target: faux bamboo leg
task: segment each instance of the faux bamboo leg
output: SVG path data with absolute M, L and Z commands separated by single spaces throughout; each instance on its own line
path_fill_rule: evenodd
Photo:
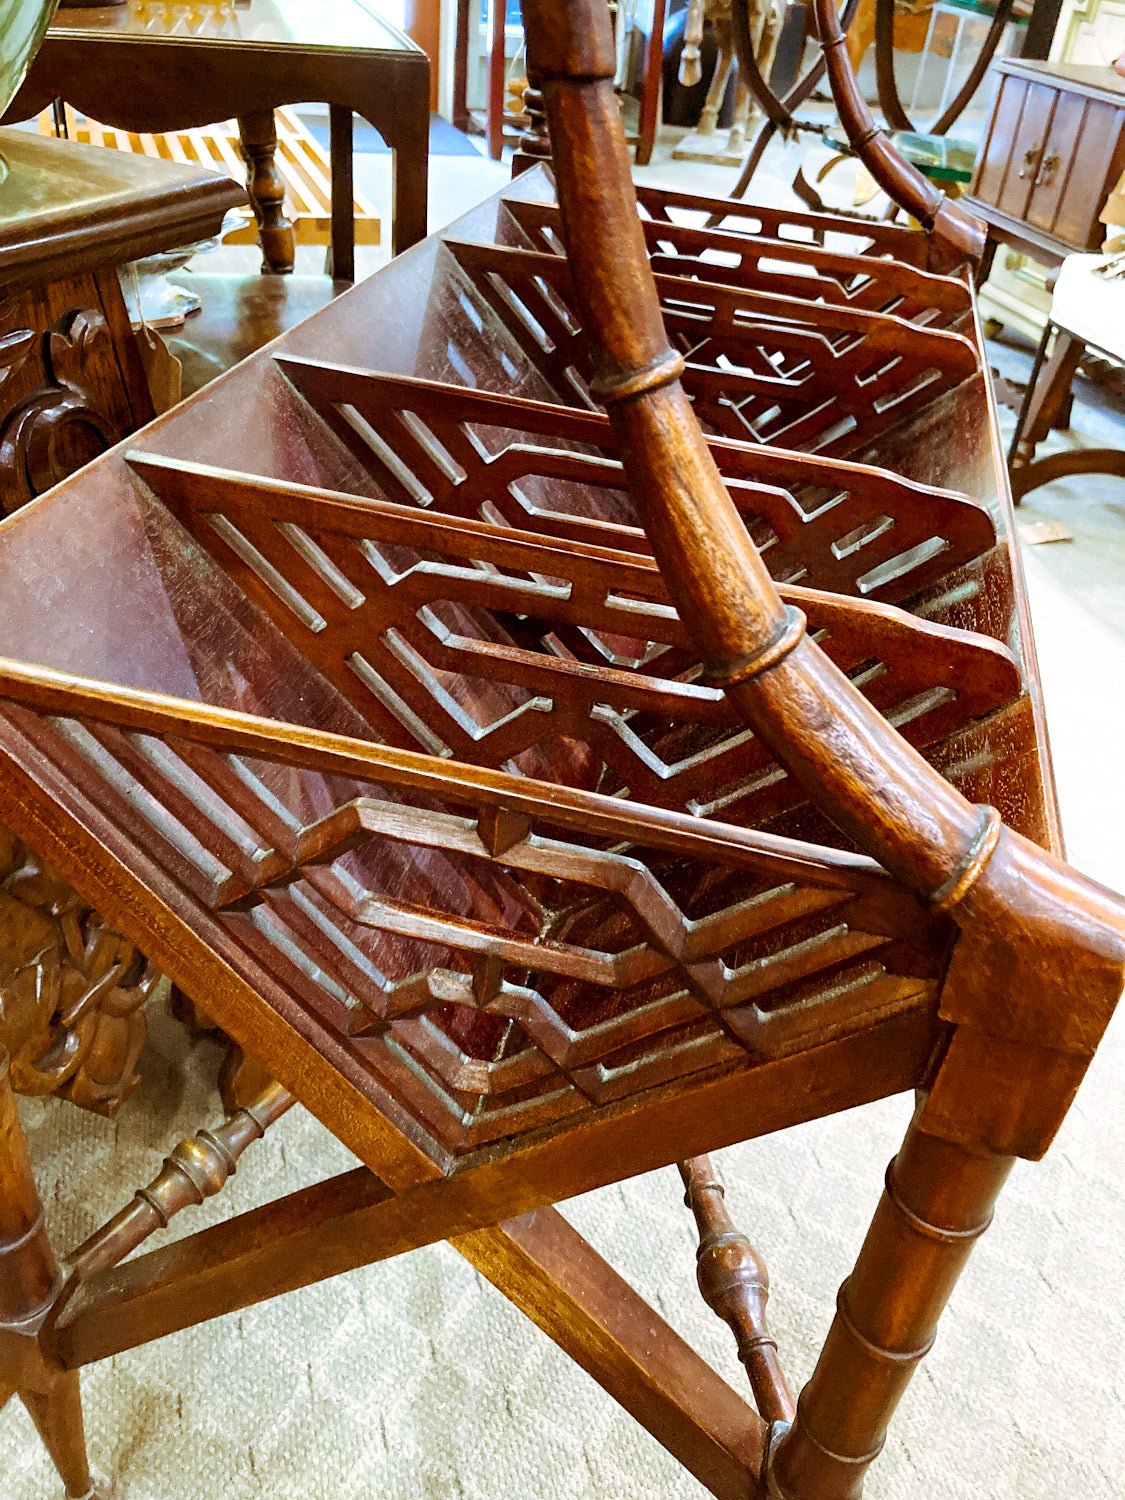
M 933 1344 L 937 1321 L 974 1243 L 990 1223 L 994 1201 L 1012 1165 L 1013 1157 L 977 1154 L 925 1133 L 916 1117 L 887 1173 L 885 1190 L 854 1269 L 839 1291 L 836 1315 L 815 1370 L 799 1399 L 794 1424 L 777 1442 L 770 1459 L 765 1494 L 768 1500 L 859 1500 L 866 1468 L 881 1452 L 889 1421 L 915 1368 Z
M 65 1485 L 69 1497 L 93 1497 L 97 1492 L 92 1484 L 87 1461 L 77 1372 L 63 1372 L 43 1362 L 36 1337 L 60 1286 L 59 1266 L 48 1239 L 10 1080 L 8 1055 L 0 1049 L 0 1397 L 8 1399 L 14 1390 L 28 1409 Z

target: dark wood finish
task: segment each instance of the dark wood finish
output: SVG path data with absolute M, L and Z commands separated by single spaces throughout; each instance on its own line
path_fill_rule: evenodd
M 7 295 L 63 277 L 75 277 L 213 235 L 227 210 L 247 201 L 239 185 L 202 169 L 55 140 L 24 131 L 4 130 L 0 137 L 9 172 L 0 201 L 0 286 Z
M 840 117 L 853 149 L 875 182 L 901 207 L 932 233 L 935 246 L 934 269 L 947 270 L 965 261 L 979 262 L 984 248 L 984 230 L 980 222 L 896 153 L 883 131 L 877 127 L 848 59 L 846 35 L 831 0 L 813 0 L 816 23 Z
M 472 0 L 458 0 L 456 12 L 451 120 L 458 129 L 484 135 L 490 158 L 500 160 L 505 144 L 516 148 L 513 171 L 522 170 L 521 157 L 525 150 L 524 142 L 535 134 L 534 118 L 530 127 L 512 107 L 506 85 L 505 5 L 499 0 L 490 7 L 489 49 L 486 64 L 486 105 L 483 115 L 474 116 L 467 106 L 470 27 L 475 25 L 476 10 Z M 663 41 L 667 0 L 653 0 L 652 22 L 644 40 L 635 153 L 637 165 L 648 165 L 661 123 Z M 537 151 L 528 152 L 534 159 L 541 159 Z
M 679 1164 L 686 1190 L 685 1204 L 694 1213 L 701 1238 L 697 1256 L 697 1275 L 702 1296 L 715 1313 L 729 1324 L 736 1339 L 739 1356 L 747 1371 L 758 1410 L 766 1423 L 791 1423 L 795 1414 L 794 1402 L 778 1360 L 776 1341 L 768 1333 L 765 1315 L 770 1283 L 765 1265 L 744 1234 L 738 1233 L 724 1203 L 724 1190 L 707 1155 Z
M 651 26 L 644 43 L 637 138 L 635 148 L 636 165 L 647 165 L 651 160 L 652 153 L 661 122 L 663 50 L 667 5 L 667 0 L 653 0 Z
M 972 248 L 973 228 L 936 204 L 928 234 L 650 193 L 635 213 L 603 0 L 527 7 L 532 70 L 549 120 L 560 203 L 540 170 L 351 292 L 0 529 L 0 814 L 243 1048 L 359 1155 L 362 1168 L 118 1265 L 77 1268 L 35 1337 L 36 1356 L 64 1371 L 370 1261 L 449 1238 L 719 1495 L 851 1500 L 1014 1156 L 1046 1150 L 1108 1021 L 1125 976 L 1125 905 L 1062 864 L 1039 694 L 995 423 L 968 282 L 918 269 Z M 757 1420 L 607 1269 L 550 1206 L 594 1187 L 910 1087 L 921 1100 L 793 1427 Z M 737 1330 L 769 1418 L 792 1409 L 760 1324 L 764 1279 L 696 1162 L 706 1290 Z M 108 1260 L 153 1222 L 142 1205 L 107 1230 Z M 164 1209 L 195 1196 L 168 1174 L 153 1191 Z M 202 1182 L 216 1184 L 223 1159 L 202 1140 Z M 245 1118 L 222 1128 L 233 1144 L 254 1133 Z
M 331 190 L 332 232 L 325 268 L 327 276 L 342 281 L 353 281 L 355 276 L 353 207 L 354 198 L 353 146 L 353 117 L 350 108 L 333 105 L 330 109 L 331 160 L 333 164 Z
M 93 118 L 122 130 L 157 133 L 186 129 L 268 112 L 282 105 L 318 101 L 357 112 L 383 136 L 394 158 L 392 249 L 399 254 L 426 234 L 430 69 L 424 52 L 370 9 L 347 0 L 289 0 L 279 6 L 252 3 L 248 10 L 239 9 L 227 24 L 220 19 L 191 36 L 153 33 L 150 16 L 132 9 L 83 10 L 57 16 L 6 119 L 31 119 L 59 97 Z M 334 249 L 334 265 L 347 265 L 355 229 L 349 214 L 346 239 Z
M 468 62 L 471 18 L 474 9 L 472 0 L 458 0 L 456 5 L 451 108 L 451 121 L 457 129 L 467 133 L 470 126 L 470 114 L 467 104 L 468 80 Z
M 215 232 L 226 210 L 244 198 L 237 185 L 205 172 L 4 130 L 3 150 L 10 169 L 0 207 L 0 254 L 3 396 L 0 406 L 0 500 L 9 512 L 42 493 L 151 418 L 152 405 L 118 283 L 117 266 L 126 260 Z M 17 1090 L 30 1094 L 60 1093 L 82 1107 L 112 1115 L 140 1081 L 135 1070 L 146 1033 L 143 1007 L 157 976 L 144 959 L 54 872 L 5 830 L 0 830 L 0 866 L 4 870 L 4 1001 L 0 1044 L 12 1057 L 11 1076 Z
M 245 199 L 239 187 L 206 171 L 79 146 L 14 131 L 4 131 L 2 144 L 9 168 L 0 216 L 0 275 L 4 378 L 0 417 L 0 499 L 8 512 L 43 492 L 152 417 L 151 398 L 118 283 L 117 267 L 125 262 L 215 232 L 226 210 Z
M 725 1500 L 746 1500 L 748 1482 L 764 1438 L 762 1423 L 733 1391 L 553 1209 L 543 1209 L 488 1230 L 457 1237 L 454 1246 L 655 1436 L 715 1495 Z
M 976 172 L 964 204 L 986 223 L 990 240 L 1008 244 L 1046 265 L 1057 265 L 1070 252 L 1099 250 L 1105 233 L 1098 215 L 1125 168 L 1125 82 L 1109 67 L 1044 63 L 1008 58 L 995 63 L 995 87 Z
M 247 165 L 247 187 L 257 220 L 259 240 L 263 254 L 262 272 L 288 275 L 293 270 L 295 258 L 295 238 L 292 224 L 284 213 L 285 183 L 275 164 L 277 137 L 272 109 L 245 113 L 238 118 L 241 154 Z M 336 168 L 333 172 L 333 244 L 338 230 Z M 349 140 L 341 144 L 349 149 Z M 350 148 L 348 154 L 350 178 Z
M 0 1047 L 0 1407 L 16 1393 L 28 1411 L 63 1480 L 67 1495 L 75 1500 L 100 1500 L 102 1492 L 92 1484 L 87 1458 L 77 1372 L 60 1369 L 40 1348 L 39 1337 L 59 1289 L 59 1267 L 48 1239 L 10 1079 L 7 1053 Z
M 1020 407 L 1008 454 L 1009 472 L 1014 502 L 1018 505 L 1026 493 L 1056 479 L 1084 473 L 1104 473 L 1125 475 L 1125 453 L 1121 449 L 1089 448 L 1067 451 L 1036 459 L 1035 450 L 1053 428 L 1069 425 L 1063 416 L 1069 402 L 1072 381 L 1087 348 L 1081 339 L 1054 324 L 1048 318 Z M 1049 359 L 1045 355 L 1053 334 L 1054 344 Z

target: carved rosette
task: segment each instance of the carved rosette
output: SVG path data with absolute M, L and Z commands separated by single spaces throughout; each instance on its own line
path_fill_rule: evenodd
M 116 442 L 123 435 L 89 389 L 90 372 L 101 362 L 114 361 L 112 337 L 107 321 L 99 310 L 88 308 L 67 313 L 57 327 L 43 335 L 42 360 L 46 384 L 24 400 L 8 416 L 0 433 L 0 470 L 4 510 L 11 512 L 62 480 Z M 7 376 L 25 362 L 37 337 L 30 329 L 12 329 L 14 303 L 0 304 L 0 373 Z
M 61 1094 L 79 1106 L 111 1116 L 141 1081 L 134 1069 L 148 1032 L 143 1007 L 159 975 L 134 945 L 114 930 L 49 866 L 6 829 L 0 828 L 0 1044 L 11 1053 L 11 1078 L 17 1091 L 29 1095 Z

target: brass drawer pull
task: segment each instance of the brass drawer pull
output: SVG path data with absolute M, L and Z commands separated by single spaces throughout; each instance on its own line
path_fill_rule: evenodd
M 1043 143 L 1037 143 L 1031 147 L 1024 153 L 1022 165 L 1019 171 L 1019 178 L 1023 179 L 1034 177 L 1043 148 Z
M 1039 187 L 1051 185 L 1061 160 L 1057 151 L 1052 150 L 1047 152 L 1043 159 L 1042 165 L 1036 178 L 1034 186 Z

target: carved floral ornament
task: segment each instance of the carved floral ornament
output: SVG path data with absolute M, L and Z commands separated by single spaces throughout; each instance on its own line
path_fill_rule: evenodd
M 59 1093 L 85 1108 L 110 1116 L 141 1081 L 134 1070 L 148 1030 L 142 1008 L 159 976 L 135 946 L 109 926 L 60 876 L 11 833 L 0 826 L 0 1045 L 11 1053 L 11 1078 L 18 1092 L 30 1095 Z
M 110 329 L 101 311 L 89 308 L 67 312 L 55 327 L 42 335 L 42 362 L 46 384 L 35 391 L 9 413 L 0 432 L 0 471 L 4 509 L 9 513 L 63 479 L 83 463 L 111 446 L 123 435 L 88 389 L 88 372 L 99 359 L 114 359 Z M 0 303 L 0 385 L 23 367 L 34 350 L 38 336 L 32 329 L 17 326 L 19 304 L 11 297 Z

